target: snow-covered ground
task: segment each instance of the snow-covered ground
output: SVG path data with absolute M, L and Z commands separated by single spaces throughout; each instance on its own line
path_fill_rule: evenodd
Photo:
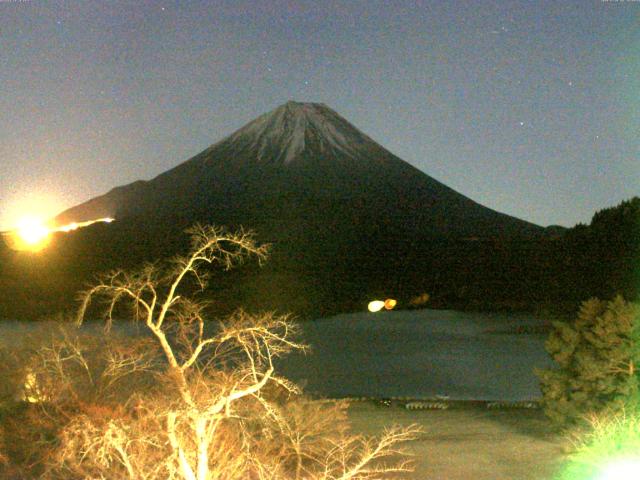
M 547 367 L 553 365 L 544 348 L 545 334 L 517 334 L 499 333 L 525 325 L 541 325 L 541 321 L 529 316 L 491 315 L 450 311 L 422 310 L 341 315 L 302 324 L 304 342 L 311 346 L 311 351 L 305 355 L 290 355 L 279 364 L 281 373 L 303 384 L 309 393 L 330 397 L 355 396 L 430 398 L 447 395 L 452 400 L 495 400 L 516 401 L 540 398 L 537 376 L 533 373 L 534 367 Z
M 519 401 L 539 398 L 540 394 L 533 368 L 553 365 L 543 346 L 546 335 L 503 333 L 522 325 L 540 325 L 541 321 L 528 316 L 497 315 L 431 310 L 421 310 L 340 315 L 301 323 L 302 341 L 311 347 L 307 354 L 293 354 L 283 358 L 277 365 L 279 373 L 303 385 L 308 393 L 328 397 L 342 397 L 346 396 L 432 398 L 445 395 L 452 400 L 492 400 Z M 30 323 L 2 321 L 0 325 L 0 345 L 19 342 L 36 328 L 50 329 L 56 326 L 51 323 Z M 117 322 L 116 329 L 132 334 L 136 329 L 130 324 Z M 84 328 L 102 335 L 101 324 L 92 324 Z

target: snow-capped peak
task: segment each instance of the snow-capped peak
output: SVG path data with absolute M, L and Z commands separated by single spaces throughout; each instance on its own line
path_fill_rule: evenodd
M 259 117 L 230 136 L 226 140 L 242 145 L 255 151 L 258 160 L 262 160 L 268 155 L 272 155 L 274 151 L 279 152 L 278 158 L 285 164 L 290 163 L 304 151 L 312 143 L 322 154 L 329 151 L 338 152 L 355 158 L 359 148 L 365 143 L 375 143 L 334 111 L 323 104 L 315 103 L 301 103 L 291 101 Z

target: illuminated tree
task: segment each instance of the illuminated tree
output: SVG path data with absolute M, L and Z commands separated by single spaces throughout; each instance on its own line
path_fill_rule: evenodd
M 158 348 L 106 349 L 100 371 L 91 375 L 89 354 L 82 348 L 49 349 L 46 353 L 49 377 L 67 379 L 67 390 L 74 390 L 78 377 L 69 374 L 69 368 L 79 369 L 88 380 L 110 401 L 97 401 L 98 395 L 68 418 L 58 437 L 59 443 L 44 477 L 61 478 L 185 479 L 190 480 L 228 479 L 299 479 L 338 480 L 379 478 L 411 471 L 396 444 L 414 438 L 417 431 L 414 427 L 387 430 L 378 441 L 348 434 L 343 405 L 326 406 L 299 398 L 299 387 L 275 373 L 274 359 L 303 346 L 295 340 L 296 326 L 288 317 L 271 314 L 253 315 L 240 311 L 216 325 L 205 321 L 206 304 L 184 293 L 186 283 L 193 280 L 200 289 L 208 283 L 204 266 L 217 263 L 228 269 L 251 254 L 261 261 L 266 258 L 267 247 L 257 245 L 250 233 L 229 234 L 217 228 L 197 226 L 191 230 L 193 241 L 190 254 L 166 264 L 150 264 L 133 273 L 118 271 L 110 273 L 83 294 L 77 321 L 82 324 L 92 301 L 99 300 L 106 306 L 106 326 L 109 330 L 120 307 L 129 306 L 135 320 L 144 324 Z M 124 384 L 140 387 L 123 396 Z M 66 382 L 42 388 L 48 393 Z M 112 396 L 104 395 L 107 388 L 114 392 Z
M 555 322 L 553 331 L 546 342 L 546 349 L 557 363 L 559 368 L 538 371 L 543 395 L 543 407 L 549 418 L 560 425 L 575 423 L 587 415 L 607 409 L 618 409 L 636 400 L 639 388 L 638 368 L 640 360 L 640 321 L 638 308 L 619 297 L 607 302 L 592 298 L 582 304 L 577 318 L 574 323 Z

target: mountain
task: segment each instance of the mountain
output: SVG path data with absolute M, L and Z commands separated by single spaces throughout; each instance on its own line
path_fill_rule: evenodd
M 334 111 L 323 104 L 289 102 L 261 116 L 189 160 L 149 181 L 139 181 L 120 187 L 61 213 L 56 219 L 61 224 L 84 221 L 109 216 L 118 219 L 143 216 L 147 218 L 193 216 L 235 224 L 246 222 L 250 225 L 268 223 L 284 223 L 287 229 L 293 227 L 292 222 L 304 227 L 317 222 L 322 225 L 333 224 L 330 213 L 342 215 L 348 224 L 377 223 L 387 225 L 407 233 L 484 237 L 488 236 L 541 234 L 542 229 L 530 223 L 494 211 L 480 205 L 409 165 L 375 142 Z
M 95 235 L 88 243 L 100 246 L 102 256 L 109 261 L 95 263 L 94 269 L 122 264 L 116 258 L 128 255 L 127 265 L 140 259 L 169 254 L 180 248 L 179 232 L 196 221 L 255 230 L 260 241 L 273 243 L 273 254 L 267 268 L 244 279 L 244 290 L 236 292 L 238 299 L 250 303 L 259 296 L 267 306 L 308 309 L 310 304 L 328 311 L 354 308 L 371 295 L 408 295 L 425 290 L 459 296 L 474 282 L 484 282 L 474 271 L 481 257 L 488 258 L 496 242 L 524 243 L 546 235 L 544 228 L 484 207 L 401 160 L 323 104 L 289 102 L 257 118 L 190 159 L 148 181 L 139 181 L 120 187 L 59 214 L 55 219 L 60 225 L 106 217 L 117 219 L 111 225 L 100 227 L 100 235 L 81 233 L 68 242 Z M 495 275 L 502 285 L 514 279 L 502 270 Z M 240 279 L 229 288 L 239 289 Z M 93 256 L 84 246 L 85 250 L 84 258 Z

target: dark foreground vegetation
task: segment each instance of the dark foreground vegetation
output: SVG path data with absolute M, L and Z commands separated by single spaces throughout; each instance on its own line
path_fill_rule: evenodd
M 146 263 L 135 270 L 116 269 L 100 277 L 82 294 L 77 324 L 88 318 L 106 318 L 104 335 L 86 335 L 61 321 L 61 329 L 0 349 L 0 475 L 5 478 L 241 479 L 334 479 L 399 478 L 413 469 L 396 445 L 424 437 L 414 425 L 384 431 L 377 440 L 351 432 L 344 402 L 325 403 L 305 399 L 298 387 L 276 373 L 273 360 L 293 350 L 305 348 L 296 341 L 294 324 L 288 317 L 240 310 L 216 323 L 205 321 L 212 310 L 219 310 L 224 297 L 194 296 L 210 282 L 225 278 L 202 268 L 215 262 L 227 270 L 249 256 L 259 260 L 248 268 L 252 272 L 268 252 L 246 233 L 230 234 L 208 227 L 195 227 L 187 253 L 169 262 Z M 618 296 L 609 301 L 592 300 L 583 303 L 575 320 L 556 322 L 546 345 L 558 368 L 539 372 L 548 431 L 572 437 L 575 446 L 559 478 L 589 478 L 623 455 L 635 456 L 638 446 L 640 376 L 637 367 L 640 360 L 640 319 L 637 306 Z M 596 215 L 590 226 L 579 226 L 562 236 L 540 240 L 536 247 L 565 259 L 564 264 L 575 278 L 574 295 L 591 293 L 590 288 L 606 293 L 618 290 L 633 298 L 636 271 L 627 264 L 638 259 L 638 198 Z M 108 332 L 114 318 L 130 318 L 142 326 L 147 335 L 121 337 Z M 513 265 L 517 248 L 515 242 L 503 251 L 506 264 Z M 42 267 L 45 257 L 30 256 L 28 264 L 32 274 Z M 55 278 L 46 279 L 51 288 L 63 295 L 65 290 Z M 223 282 L 227 293 L 234 291 L 239 276 Z M 523 282 L 532 281 L 533 273 L 524 269 Z M 476 240 L 459 240 L 474 245 L 487 244 Z M 446 298 L 434 293 L 436 303 Z M 85 233 L 97 236 L 99 228 Z M 71 243 L 59 243 L 61 250 Z
M 229 313 L 241 306 L 249 311 L 275 310 L 313 318 L 339 313 L 362 310 L 371 299 L 391 297 L 399 299 L 399 308 L 411 307 L 411 300 L 428 293 L 430 307 L 490 311 L 528 311 L 573 315 L 582 300 L 593 297 L 610 298 L 619 293 L 629 300 L 637 298 L 640 283 L 640 198 L 634 198 L 617 206 L 597 212 L 589 225 L 578 225 L 570 229 L 549 228 L 546 235 L 492 238 L 430 237 L 404 237 L 402 233 L 386 227 L 383 219 L 359 226 L 357 233 L 342 237 L 339 232 L 355 230 L 340 227 L 340 218 L 333 218 L 326 229 L 321 222 L 314 228 L 275 232 L 267 223 L 255 226 L 258 240 L 271 244 L 270 261 L 262 268 L 253 264 L 226 274 L 214 273 L 216 289 L 205 292 L 218 313 Z M 0 318 L 36 319 L 57 311 L 75 309 L 75 293 L 95 278 L 96 273 L 118 268 L 134 269 L 144 262 L 186 253 L 189 247 L 182 232 L 192 223 L 192 219 L 174 217 L 170 219 L 130 218 L 107 225 L 103 224 L 56 237 L 48 248 L 37 254 L 10 251 L 4 244 L 0 248 Z M 196 219 L 206 222 L 216 221 L 203 214 Z
M 546 345 L 548 351 L 556 362 L 557 368 L 538 371 L 543 395 L 542 406 L 549 420 L 573 442 L 568 464 L 556 478 L 563 480 L 613 478 L 636 478 L 640 463 L 640 374 L 637 368 L 640 361 L 640 305 L 627 302 L 619 295 L 612 300 L 602 301 L 594 298 L 583 303 L 577 316 L 572 322 L 556 322 Z

